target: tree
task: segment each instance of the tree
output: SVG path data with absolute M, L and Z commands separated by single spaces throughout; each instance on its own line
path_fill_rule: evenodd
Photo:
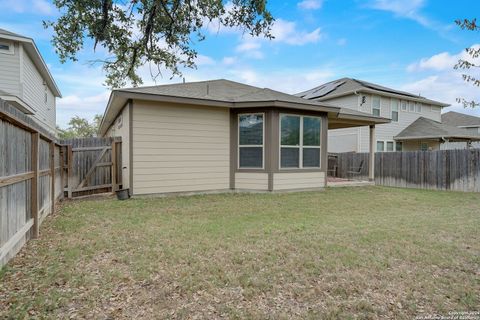
M 194 68 L 197 53 L 193 47 L 196 40 L 201 41 L 205 39 L 205 27 L 214 21 L 220 26 L 240 29 L 252 36 L 264 36 L 271 39 L 270 29 L 274 19 L 266 8 L 266 0 L 230 0 L 227 5 L 221 0 L 130 0 L 126 3 L 112 0 L 83 1 L 79 0 L 52 0 L 62 14 L 56 22 L 44 21 L 44 27 L 53 27 L 54 33 L 52 42 L 62 63 L 68 60 L 76 61 L 78 52 L 84 48 L 87 39 L 92 39 L 94 51 L 98 45 L 105 48 L 112 57 L 100 60 L 106 73 L 106 84 L 113 88 L 125 86 L 128 81 L 137 86 L 143 82 L 136 70 L 147 63 L 157 68 L 153 77 L 159 76 L 161 68 L 170 70 L 174 76 L 181 76 L 180 66 Z
M 78 116 L 74 116 L 68 123 L 69 127 L 66 129 L 62 129 L 57 126 L 57 133 L 59 138 L 62 139 L 78 138 L 93 137 L 97 134 L 102 116 L 98 114 L 96 114 L 92 122 L 90 122 L 86 119 L 82 118 Z
M 457 63 L 454 67 L 457 70 L 463 70 L 467 72 L 462 75 L 464 80 L 468 83 L 470 83 L 475 86 L 480 87 L 480 79 L 468 73 L 468 71 L 475 70 L 480 68 L 480 64 L 476 61 L 480 55 L 480 47 L 471 47 L 465 49 L 470 59 L 468 60 L 463 59 L 459 59 Z M 476 23 L 476 18 L 470 20 L 466 19 L 462 20 L 456 20 L 455 23 L 463 30 L 475 31 L 479 31 L 480 27 Z M 465 107 L 469 107 L 473 108 L 479 106 L 480 106 L 480 103 L 474 100 L 469 101 L 462 98 L 457 98 L 457 101 Z

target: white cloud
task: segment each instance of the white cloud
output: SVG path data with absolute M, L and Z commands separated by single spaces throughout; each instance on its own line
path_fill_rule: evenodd
M 456 54 L 451 54 L 447 52 L 443 52 L 432 56 L 427 58 L 423 58 L 419 61 L 411 64 L 407 67 L 407 71 L 412 72 L 427 70 L 442 71 L 448 70 L 452 70 L 455 65 L 460 59 L 469 61 L 480 65 L 480 59 L 472 59 L 470 55 L 463 49 L 462 51 Z M 476 49 L 480 49 L 480 44 L 474 44 L 472 47 Z
M 225 65 L 232 65 L 236 63 L 238 59 L 236 58 L 238 57 L 230 56 L 229 57 L 225 57 L 222 59 L 222 63 Z
M 299 8 L 307 10 L 314 10 L 322 8 L 323 2 L 322 0 L 304 0 L 300 2 L 297 5 Z
M 445 110 L 463 110 L 463 107 L 455 100 L 458 98 L 463 98 L 467 100 L 473 100 L 480 101 L 480 88 L 464 81 L 462 75 L 466 70 L 455 70 L 453 67 L 459 59 L 471 60 L 465 50 L 455 54 L 451 54 L 447 52 L 440 53 L 427 58 L 421 59 L 417 62 L 411 64 L 406 68 L 411 74 L 420 73 L 423 77 L 410 83 L 404 85 L 402 89 L 417 94 L 439 101 L 451 104 L 453 106 Z M 480 72 L 476 70 L 471 70 L 466 72 L 476 77 L 480 77 Z M 474 110 L 476 114 L 480 114 L 480 110 Z M 480 49 L 480 45 L 477 44 L 473 46 Z
M 419 11 L 425 6 L 425 0 L 372 0 L 368 6 L 374 9 L 390 12 L 394 14 L 395 16 L 412 20 L 427 28 L 431 29 L 440 30 L 445 29 L 445 27 L 440 25 L 436 22 L 427 17 Z
M 293 45 L 304 45 L 310 43 L 316 43 L 322 39 L 323 35 L 320 28 L 318 28 L 310 32 L 303 31 L 299 31 L 295 22 L 283 20 L 284 19 L 277 19 L 274 24 L 272 28 L 272 34 L 275 38 L 272 40 L 275 42 L 279 42 L 288 44 Z
M 0 9 L 5 10 L 11 10 L 17 13 L 29 13 L 39 15 L 46 15 L 50 16 L 56 14 L 56 9 L 49 1 L 43 0 L 17 0 L 13 1 L 0 1 Z
M 103 114 L 111 91 L 105 89 L 102 93 L 90 96 L 86 95 L 77 95 L 75 94 L 69 95 L 57 100 L 57 124 L 63 128 L 67 127 L 67 124 L 72 117 L 78 115 L 78 116 L 92 120 L 96 114 Z
M 195 62 L 197 66 L 206 65 L 211 65 L 215 64 L 215 61 L 210 57 L 204 55 L 198 54 L 195 60 Z
M 260 39 L 251 37 L 252 36 L 248 36 L 243 38 L 239 45 L 235 48 L 235 51 L 239 53 L 243 53 L 246 57 L 257 59 L 262 59 L 264 56 L 260 49 L 261 49 L 262 44 Z

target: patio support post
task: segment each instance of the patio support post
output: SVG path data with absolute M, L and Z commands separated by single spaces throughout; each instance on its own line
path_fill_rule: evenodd
M 375 125 L 370 125 L 369 130 L 370 143 L 369 144 L 369 179 L 370 181 L 374 181 L 375 175 L 374 177 L 375 151 Z

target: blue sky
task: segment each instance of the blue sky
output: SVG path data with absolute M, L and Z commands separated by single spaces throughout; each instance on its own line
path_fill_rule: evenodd
M 466 111 L 455 102 L 456 97 L 480 98 L 480 89 L 464 83 L 459 72 L 453 70 L 453 66 L 466 48 L 480 43 L 480 34 L 460 30 L 453 22 L 459 18 L 473 18 L 480 13 L 480 2 L 469 0 L 446 1 L 422 0 L 298 0 L 294 1 L 270 1 L 268 6 L 276 20 L 273 30 L 276 40 L 253 39 L 234 30 L 217 27 L 214 22 L 206 28 L 207 40 L 194 44 L 199 53 L 196 70 L 184 70 L 185 81 L 191 81 L 225 78 L 263 87 L 267 87 L 290 93 L 295 93 L 341 77 L 353 77 L 407 91 L 452 104 L 447 110 L 459 110 L 463 112 L 480 115 L 480 109 Z M 62 92 L 63 98 L 58 100 L 57 122 L 62 128 L 74 114 L 89 118 L 98 113 L 103 113 L 110 91 L 103 85 L 104 77 L 100 66 L 88 63 L 93 59 L 104 56 L 105 52 L 94 53 L 92 47 L 87 47 L 80 53 L 78 62 L 61 64 L 50 43 L 52 32 L 42 28 L 42 20 L 54 20 L 59 14 L 48 0 L 0 0 L 0 27 L 34 38 Z M 150 75 L 149 67 L 145 66 L 140 71 L 146 85 L 180 82 L 179 78 L 171 79 L 167 70 L 154 81 Z

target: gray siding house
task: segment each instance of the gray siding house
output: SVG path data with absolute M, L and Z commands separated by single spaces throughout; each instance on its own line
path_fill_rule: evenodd
M 323 188 L 326 184 L 328 129 L 361 126 L 370 126 L 373 132 L 375 125 L 389 122 L 390 120 L 349 109 L 333 106 L 327 103 L 308 100 L 266 88 L 260 88 L 226 80 L 215 80 L 198 82 L 113 90 L 100 126 L 100 136 L 121 136 L 122 143 L 123 188 L 128 188 L 131 195 L 238 190 L 263 191 L 297 190 Z
M 441 120 L 443 124 L 456 127 L 461 128 L 467 131 L 472 135 L 480 135 L 480 117 L 469 115 L 462 113 L 452 111 L 442 114 Z M 473 148 L 480 148 L 480 142 L 473 142 L 468 141 L 464 142 L 446 142 L 441 145 L 441 149 L 463 149 L 472 147 Z
M 56 98 L 62 96 L 56 84 L 36 46 L 33 39 L 10 32 L 6 30 L 0 29 L 0 98 L 9 102 L 23 112 L 30 115 L 45 129 L 54 135 L 56 128 Z
M 413 139 L 407 140 L 395 139 L 401 132 L 421 117 L 438 122 L 441 122 L 441 110 L 449 105 L 406 92 L 396 90 L 360 80 L 348 78 L 343 78 L 322 85 L 296 95 L 309 100 L 329 103 L 365 113 L 391 119 L 390 123 L 377 126 L 375 132 L 376 151 L 380 152 L 387 151 L 407 151 L 424 149 L 429 150 L 440 149 L 440 142 L 436 139 Z M 334 130 L 329 131 L 329 152 L 368 152 L 369 132 L 367 127 L 359 127 Z

